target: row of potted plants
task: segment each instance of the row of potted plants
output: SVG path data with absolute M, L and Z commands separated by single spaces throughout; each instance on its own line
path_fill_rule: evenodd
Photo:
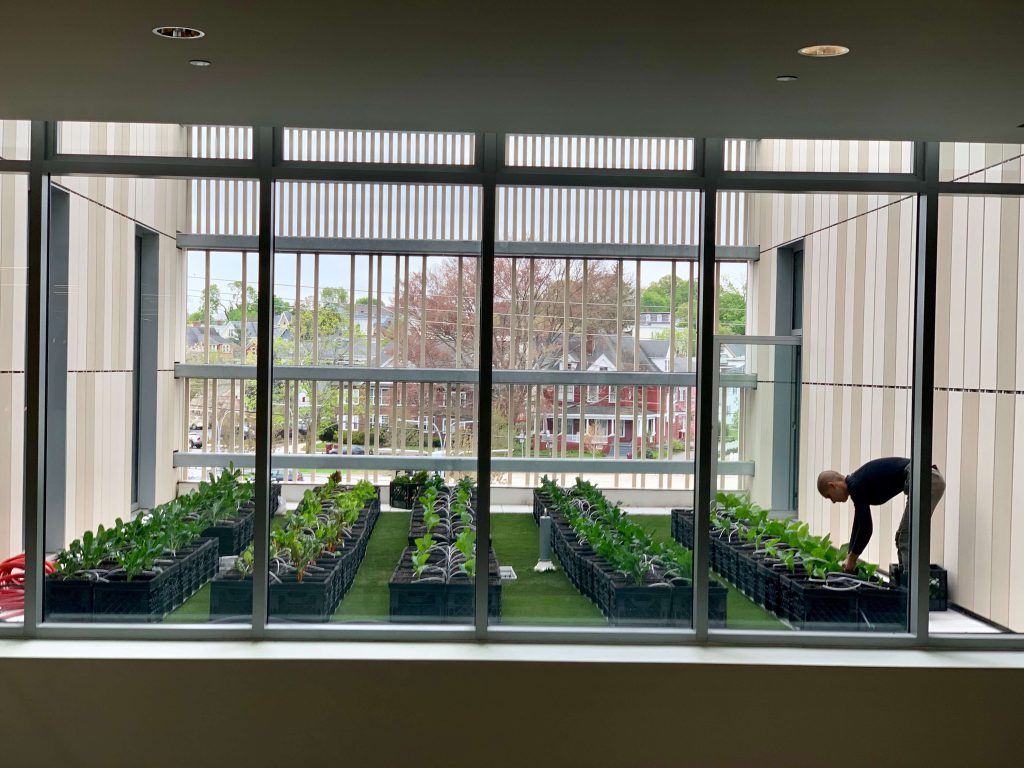
M 323 486 L 306 491 L 295 510 L 285 515 L 282 522 L 271 530 L 269 550 L 269 613 L 273 619 L 297 621 L 327 621 L 351 586 L 364 556 L 369 537 L 379 516 L 378 488 L 364 480 L 353 486 L 342 486 L 339 473 L 334 473 Z M 254 549 L 251 543 L 235 561 L 231 569 L 216 576 L 211 587 L 211 619 L 249 615 L 252 607 Z
M 231 468 L 200 483 L 195 490 L 145 512 L 126 522 L 119 517 L 112 527 L 99 526 L 96 532 L 88 531 L 59 552 L 54 559 L 55 571 L 46 578 L 44 590 L 44 612 L 49 621 L 118 620 L 155 622 L 186 600 L 215 575 L 219 555 L 252 535 L 253 484 L 242 479 L 239 471 Z
M 792 519 L 776 519 L 741 495 L 719 493 L 712 512 L 709 558 L 711 568 L 761 606 L 800 629 L 901 631 L 906 624 L 906 591 L 879 578 L 876 564 L 860 562 L 855 574 L 845 574 L 842 568 L 848 546 L 834 547 L 829 536 L 820 537 L 811 534 L 807 523 Z M 685 546 L 692 548 L 694 524 L 693 510 L 672 510 L 672 536 Z
M 450 622 L 471 622 L 474 614 L 477 559 L 475 492 L 471 479 L 464 478 L 454 488 L 429 483 L 414 506 L 410 521 L 409 544 L 403 552 L 389 584 L 390 618 L 395 621 Z M 488 614 L 496 618 L 501 616 L 501 587 L 498 563 L 493 548 L 488 546 Z
M 598 488 L 578 478 L 573 488 L 563 489 L 545 476 L 534 496 L 535 517 L 552 517 L 553 548 L 567 575 L 580 592 L 593 601 L 613 625 L 690 625 L 693 611 L 692 553 L 677 542 L 657 542 L 645 528 L 633 520 L 619 507 L 610 503 Z M 713 581 L 709 586 L 709 618 L 714 625 L 723 625 L 726 619 L 727 588 Z

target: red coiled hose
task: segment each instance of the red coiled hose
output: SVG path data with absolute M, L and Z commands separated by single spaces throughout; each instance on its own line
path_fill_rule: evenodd
M 24 606 L 24 596 L 25 554 L 19 554 L 0 563 L 0 619 L 11 619 L 23 614 Z M 54 566 L 48 561 L 44 561 L 45 574 L 54 572 Z

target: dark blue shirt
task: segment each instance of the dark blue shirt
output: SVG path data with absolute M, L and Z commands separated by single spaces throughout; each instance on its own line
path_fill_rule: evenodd
M 849 549 L 851 553 L 859 556 L 867 546 L 873 532 L 873 527 L 870 511 L 871 506 L 884 504 L 906 490 L 907 470 L 911 459 L 900 457 L 888 457 L 873 460 L 868 462 L 846 477 L 846 482 L 854 508 L 854 520 Z

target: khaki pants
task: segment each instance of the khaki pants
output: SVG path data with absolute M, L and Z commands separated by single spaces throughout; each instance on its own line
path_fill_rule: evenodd
M 895 536 L 895 540 L 900 566 L 907 567 L 910 563 L 910 498 L 909 494 L 910 476 L 910 469 L 908 465 L 907 474 L 907 486 L 908 492 L 905 510 Z M 933 465 L 931 471 L 931 508 L 930 513 L 934 513 L 935 508 L 941 500 L 945 490 L 945 479 L 937 467 Z

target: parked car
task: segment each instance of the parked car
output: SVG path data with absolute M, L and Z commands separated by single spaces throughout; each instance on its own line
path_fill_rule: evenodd
M 189 449 L 200 449 L 203 445 L 202 434 L 198 431 L 190 431 L 188 440 L 189 440 Z
M 365 450 L 363 446 L 359 445 L 347 446 L 349 445 L 332 445 L 326 452 L 327 454 L 358 455 L 365 455 Z

